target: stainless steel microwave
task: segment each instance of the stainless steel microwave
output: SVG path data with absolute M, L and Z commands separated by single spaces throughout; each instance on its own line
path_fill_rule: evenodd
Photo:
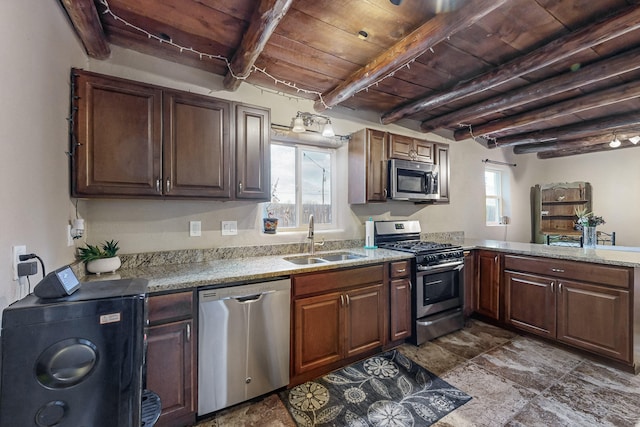
M 392 159 L 388 161 L 388 175 L 390 194 L 390 199 L 401 200 L 417 201 L 430 200 L 437 200 L 439 196 L 438 181 L 439 169 L 437 165 L 429 163 Z

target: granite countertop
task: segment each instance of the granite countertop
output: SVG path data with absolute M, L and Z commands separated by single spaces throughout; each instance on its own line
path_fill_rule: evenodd
M 585 248 L 539 244 L 491 240 L 487 240 L 465 239 L 462 244 L 465 249 L 488 249 L 503 252 L 560 259 L 622 266 L 629 267 L 640 267 L 640 248 L 634 247 L 627 247 L 604 245 L 597 245 L 595 249 L 591 248 Z
M 148 289 L 150 293 L 193 288 L 211 285 L 224 284 L 243 284 L 242 282 L 258 280 L 309 272 L 329 270 L 338 268 L 362 266 L 366 265 L 412 258 L 410 253 L 381 249 L 366 249 L 359 247 L 335 251 L 316 252 L 315 256 L 339 252 L 350 252 L 366 256 L 357 259 L 305 265 L 298 265 L 283 259 L 293 255 L 280 255 L 225 259 L 219 259 L 202 262 L 145 266 L 129 269 L 120 269 L 114 274 L 107 274 L 84 276 L 82 280 L 87 281 L 138 278 L 148 279 Z M 307 254 L 294 254 L 299 257 Z

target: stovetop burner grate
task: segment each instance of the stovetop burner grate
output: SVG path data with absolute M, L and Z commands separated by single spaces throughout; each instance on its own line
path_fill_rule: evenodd
M 450 249 L 457 249 L 454 245 L 447 243 L 440 243 L 416 240 L 410 240 L 406 241 L 390 242 L 379 245 L 382 247 L 388 249 L 410 252 L 418 254 L 434 252 Z

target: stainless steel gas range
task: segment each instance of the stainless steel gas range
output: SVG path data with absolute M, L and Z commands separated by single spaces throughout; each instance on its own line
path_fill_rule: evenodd
M 374 225 L 374 241 L 377 247 L 413 253 L 415 257 L 412 272 L 412 315 L 413 331 L 411 341 L 417 345 L 462 328 L 464 324 L 463 306 L 464 272 L 464 257 L 462 248 L 456 245 L 423 241 L 419 240 L 421 231 L 419 222 L 414 220 L 401 220 L 397 221 L 376 221 Z

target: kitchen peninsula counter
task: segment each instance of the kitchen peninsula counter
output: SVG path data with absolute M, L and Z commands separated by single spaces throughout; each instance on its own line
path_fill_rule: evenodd
M 465 239 L 462 245 L 465 250 L 478 249 L 484 249 L 507 253 L 559 259 L 586 262 L 628 267 L 640 267 L 640 248 L 632 247 L 598 245 L 595 249 L 564 246 L 560 246 L 493 240 L 471 239 Z

